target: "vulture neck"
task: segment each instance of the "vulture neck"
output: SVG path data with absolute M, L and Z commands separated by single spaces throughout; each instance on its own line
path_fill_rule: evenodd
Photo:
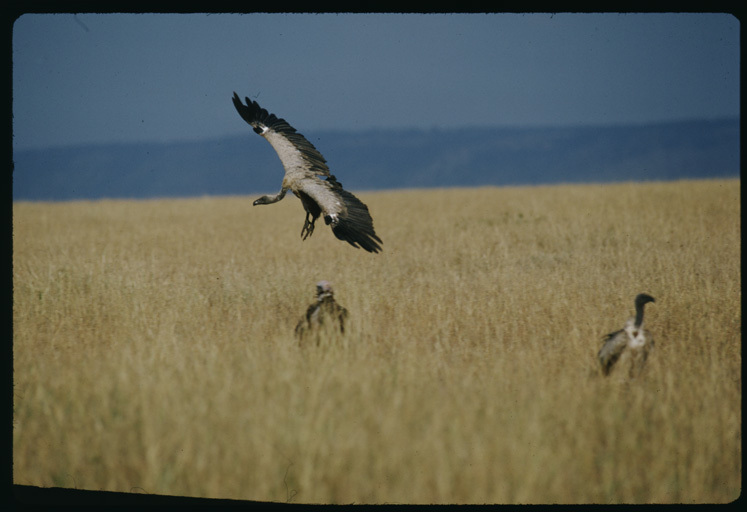
M 644 312 L 644 304 L 636 304 L 636 313 L 635 320 L 634 324 L 636 328 L 640 328 L 643 322 Z

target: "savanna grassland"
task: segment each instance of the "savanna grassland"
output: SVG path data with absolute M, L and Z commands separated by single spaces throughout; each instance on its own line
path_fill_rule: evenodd
M 740 183 L 737 179 L 662 183 L 399 191 L 357 194 L 370 208 L 385 250 L 376 256 L 337 240 L 320 220 L 314 235 L 302 243 L 303 208 L 292 196 L 275 205 L 256 207 L 245 197 L 13 204 L 13 481 L 21 485 L 299 503 L 715 503 L 734 501 L 741 493 L 741 338 Z M 646 323 L 657 343 L 640 378 L 627 382 L 619 371 L 603 378 L 596 357 L 603 335 L 620 327 L 633 312 L 633 298 L 642 291 L 657 298 L 646 310 Z M 346 336 L 337 344 L 299 348 L 292 333 L 322 278 L 334 282 L 338 301 L 351 312 Z

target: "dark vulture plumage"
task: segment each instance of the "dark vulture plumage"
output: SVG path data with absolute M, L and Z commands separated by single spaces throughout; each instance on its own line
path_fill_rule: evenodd
M 253 205 L 271 204 L 281 200 L 289 189 L 300 199 L 306 212 L 306 218 L 301 234 L 304 240 L 313 233 L 315 220 L 322 216 L 326 224 L 330 225 L 335 236 L 339 239 L 370 252 L 377 253 L 382 249 L 379 244 L 383 243 L 374 230 L 373 222 L 367 206 L 351 193 L 343 189 L 341 183 L 330 172 L 324 158 L 314 146 L 283 119 L 275 116 L 259 106 L 256 101 L 246 98 L 244 104 L 234 91 L 233 102 L 239 114 L 252 127 L 254 132 L 264 137 L 275 149 L 285 169 L 285 173 L 279 193 L 275 195 L 265 195 L 254 201 Z
M 298 323 L 295 329 L 296 336 L 301 344 L 312 342 L 319 344 L 324 333 L 332 335 L 345 333 L 345 322 L 349 312 L 334 300 L 334 292 L 331 283 L 327 281 L 319 281 L 316 286 L 316 301 L 309 306 L 305 314 Z
M 649 302 L 655 302 L 654 298 L 646 294 L 638 294 L 635 299 L 635 317 L 627 320 L 623 328 L 605 335 L 603 339 L 604 343 L 598 354 L 603 374 L 609 375 L 614 365 L 621 357 L 630 358 L 629 375 L 634 378 L 641 372 L 648 356 L 649 351 L 653 348 L 654 342 L 650 332 L 644 328 L 644 306 Z

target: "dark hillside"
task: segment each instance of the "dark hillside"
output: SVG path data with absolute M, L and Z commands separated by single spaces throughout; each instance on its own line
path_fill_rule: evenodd
M 359 190 L 434 187 L 632 181 L 739 176 L 739 119 L 675 122 L 650 125 L 555 128 L 482 128 L 443 130 L 412 130 L 349 132 L 302 132 L 324 155 L 332 171 L 348 190 Z M 121 198 L 183 197 L 209 195 L 245 195 L 278 190 L 283 170 L 277 156 L 267 142 L 247 129 L 247 135 L 192 142 L 86 146 L 14 152 L 13 200 L 53 200 Z

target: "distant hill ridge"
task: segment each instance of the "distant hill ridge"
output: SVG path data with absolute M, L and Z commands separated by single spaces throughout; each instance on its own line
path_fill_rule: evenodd
M 363 190 L 494 185 L 524 185 L 565 183 L 638 181 L 740 176 L 739 118 L 711 120 L 699 120 L 639 125 L 519 128 L 416 129 L 372 130 L 357 132 L 299 130 L 323 153 L 332 171 L 348 190 Z M 194 142 L 95 145 L 14 152 L 13 200 L 60 200 L 118 198 L 190 197 L 208 195 L 243 195 L 278 190 L 283 170 L 278 157 L 268 143 L 247 129 L 247 134 Z

